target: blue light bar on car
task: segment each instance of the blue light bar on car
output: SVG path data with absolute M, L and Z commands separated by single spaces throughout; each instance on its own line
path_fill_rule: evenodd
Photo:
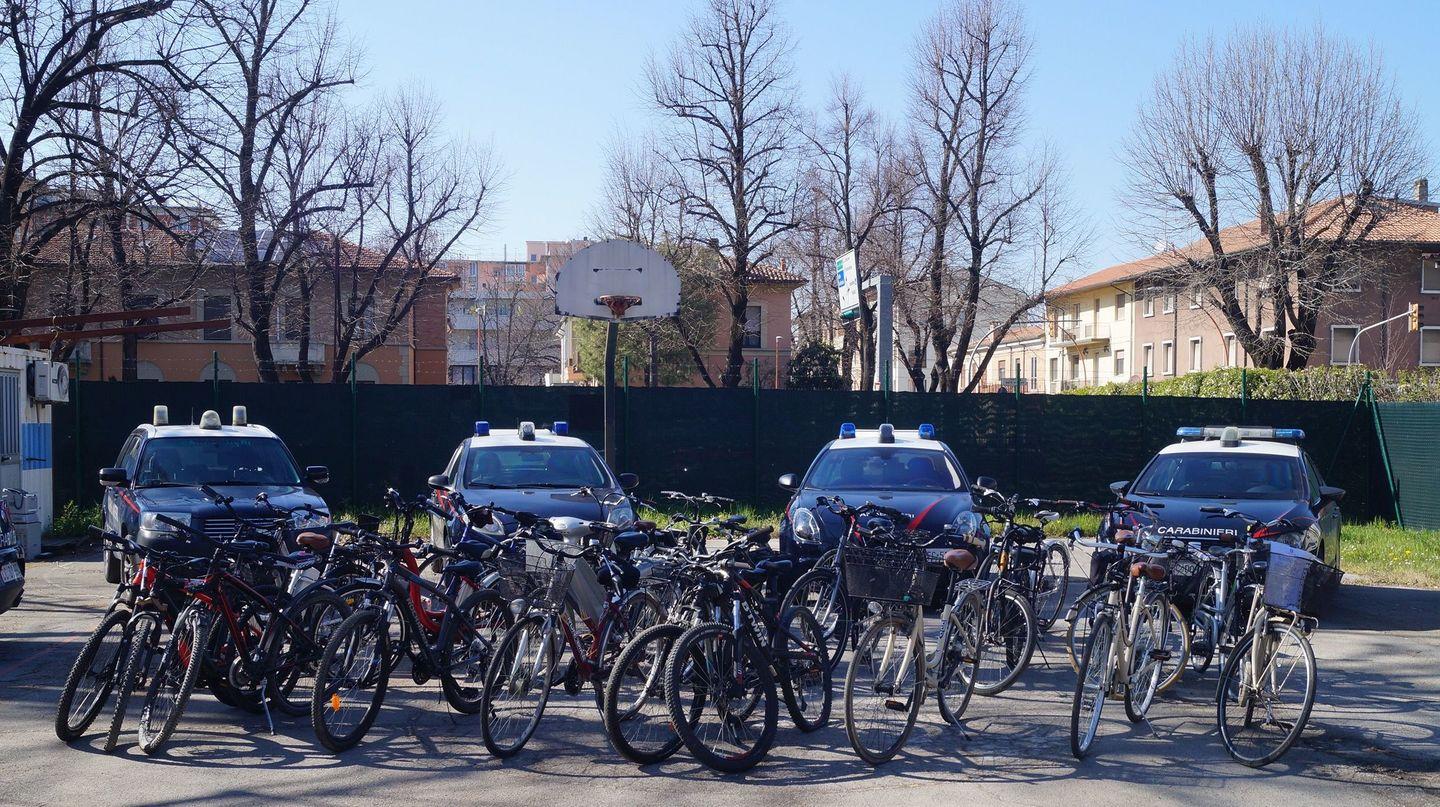
M 1301 440 L 1305 439 L 1305 434 L 1302 429 L 1294 428 L 1273 429 L 1275 439 L 1282 439 Z
M 568 422 L 564 421 L 557 421 L 553 423 L 551 430 L 554 435 L 561 436 L 567 436 L 569 432 Z
M 1295 428 L 1241 427 L 1209 426 L 1207 427 L 1181 427 L 1176 430 L 1176 437 L 1190 438 L 1224 439 L 1226 429 L 1233 429 L 1238 439 L 1285 440 L 1305 440 L 1305 434 L 1303 430 Z
M 1200 438 L 1205 436 L 1205 429 L 1201 427 L 1181 427 L 1176 429 L 1176 436 L 1183 438 Z
M 921 439 L 930 440 L 935 439 L 936 430 L 934 424 L 922 423 L 918 427 L 918 437 Z
M 488 421 L 481 420 L 474 423 L 474 432 L 475 436 L 488 436 L 490 433 L 490 425 Z
M 854 423 L 850 422 L 845 422 L 840 425 L 839 434 L 839 438 L 844 439 L 854 438 L 856 435 L 856 427 Z

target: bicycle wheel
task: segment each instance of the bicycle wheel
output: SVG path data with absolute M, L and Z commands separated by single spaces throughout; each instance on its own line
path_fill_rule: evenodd
M 99 713 L 112 691 L 118 670 L 125 657 L 130 613 L 126 610 L 117 609 L 108 612 L 86 641 L 70 670 L 58 701 L 55 719 L 55 731 L 60 740 L 70 742 L 80 737 Z
M 1034 610 L 1038 630 L 1047 632 L 1057 619 L 1065 605 L 1068 591 L 1071 560 L 1068 549 L 1060 542 L 1052 541 L 1047 543 L 1042 567 L 1034 575 Z
M 1156 692 L 1165 692 L 1177 683 L 1183 675 L 1189 662 L 1191 639 L 1190 630 L 1181 610 L 1173 601 L 1169 601 L 1168 607 L 1169 617 L 1166 623 L 1167 628 L 1162 645 L 1165 655 L 1161 663 L 1162 676 Z
M 236 668 L 237 661 L 243 654 L 227 620 L 217 619 L 212 622 L 202 663 L 206 673 L 206 683 L 213 695 L 225 705 L 255 714 L 261 713 L 264 709 L 261 692 L 262 681 L 232 676 L 232 672 L 248 672 Z M 253 603 L 246 603 L 237 610 L 235 621 L 248 647 L 256 647 L 264 632 L 264 623 L 258 607 Z M 237 680 L 243 685 L 237 687 Z
M 1090 588 L 1079 597 L 1069 610 L 1069 623 L 1066 636 L 1066 651 L 1072 668 L 1078 672 L 1080 668 L 1084 649 L 1094 618 L 1105 604 L 1112 586 L 1106 585 Z
M 177 619 L 174 631 L 163 653 L 157 669 L 148 686 L 138 725 L 138 739 L 141 750 L 148 755 L 156 753 L 173 733 L 193 690 L 202 662 L 202 650 L 206 645 L 212 615 L 202 610 L 189 610 Z
M 367 607 L 352 612 L 336 629 L 323 650 L 316 668 L 310 711 L 312 727 L 320 744 L 333 753 L 345 752 L 361 741 L 378 716 L 387 690 L 391 658 L 389 629 L 381 609 Z
M 444 668 L 439 676 L 443 694 L 452 707 L 463 714 L 476 714 L 480 711 L 484 692 L 484 681 L 496 644 L 513 624 L 514 618 L 508 604 L 500 594 L 490 589 L 482 589 L 471 594 L 459 607 L 465 618 L 456 620 L 442 648 Z
M 556 647 L 557 617 L 549 614 L 535 614 L 519 621 L 504 635 L 496 647 L 487 671 L 480 715 L 483 741 L 493 755 L 504 758 L 518 753 L 533 735 L 542 717 L 548 700 L 557 663 Z
M 602 715 L 607 735 L 615 749 L 628 759 L 642 765 L 660 762 L 674 754 L 683 743 L 672 727 L 664 690 L 665 671 L 672 647 L 686 628 L 676 624 L 654 625 L 641 633 L 625 647 L 616 661 L 607 682 Z
M 823 566 L 818 563 L 816 567 L 797 578 L 785 595 L 780 605 L 780 614 L 792 608 L 804 607 L 810 610 L 819 623 L 824 634 L 829 666 L 833 671 L 844 654 L 846 640 L 850 630 L 849 599 L 845 594 L 842 578 L 838 569 L 833 566 Z
M 116 749 L 132 695 L 138 689 L 146 687 L 160 653 L 159 638 L 164 626 L 159 615 L 151 612 L 145 612 L 135 616 L 129 627 L 131 634 L 128 653 L 115 684 L 115 705 L 103 749 L 108 753 Z
M 1141 609 L 1135 635 L 1131 637 L 1131 650 L 1125 685 L 1124 704 L 1127 717 L 1132 723 L 1141 723 L 1152 704 L 1164 674 L 1163 658 L 1170 617 L 1168 599 L 1162 596 L 1152 596 L 1136 606 Z
M 1091 748 L 1096 737 L 1105 699 L 1110 689 L 1113 666 L 1111 657 L 1114 635 L 1114 615 L 1107 609 L 1098 614 L 1093 621 L 1082 655 L 1082 662 L 1073 697 L 1070 735 L 1072 754 L 1077 758 L 1083 758 Z
M 1190 636 L 1189 661 L 1192 669 L 1199 674 L 1206 673 L 1215 656 L 1220 633 L 1220 621 L 1216 587 L 1216 578 L 1213 571 L 1206 571 L 1198 588 L 1199 594 L 1191 613 L 1188 630 Z
M 1258 670 L 1251 671 L 1254 632 L 1242 640 L 1232 653 L 1222 673 L 1217 698 L 1217 723 L 1222 741 L 1231 757 L 1249 767 L 1262 767 L 1279 758 L 1298 740 L 1306 725 L 1316 696 L 1316 670 L 1313 650 L 1307 637 L 1293 625 L 1271 622 L 1261 633 L 1262 645 Z
M 923 697 L 921 668 L 923 648 L 912 641 L 911 620 L 891 615 L 873 623 L 858 643 L 850 663 L 844 687 L 845 727 L 852 746 L 861 758 L 872 765 L 879 765 L 893 758 L 904 745 L 913 728 Z
M 600 638 L 592 654 L 593 669 L 592 679 L 597 707 L 603 714 L 606 685 L 615 663 L 623 649 L 641 633 L 664 620 L 664 610 L 659 601 L 653 594 L 644 590 L 635 590 L 627 593 L 619 606 L 615 616 L 605 620 L 600 630 Z
M 266 689 L 270 704 L 282 713 L 294 717 L 306 715 L 311 709 L 316 672 L 326 645 L 351 611 L 341 597 L 327 590 L 318 589 L 305 595 L 303 600 L 291 606 L 279 627 L 281 631 Z
M 975 692 L 984 695 L 995 695 L 1011 687 L 1027 667 L 1035 648 L 1037 633 L 1033 612 L 1027 600 L 1012 590 L 1002 588 L 987 604 L 984 614 L 982 638 L 979 654 Z
M 832 706 L 832 678 L 822 629 L 817 619 L 808 609 L 798 608 L 783 612 L 778 629 L 772 640 L 772 655 L 778 662 L 783 697 L 793 722 L 803 732 L 813 732 L 828 723 Z
M 748 643 L 739 641 L 729 626 L 716 623 L 703 623 L 688 630 L 677 639 L 666 669 L 666 701 L 671 721 L 685 746 L 703 765 L 722 772 L 734 773 L 750 769 L 765 757 L 773 744 L 778 724 L 778 700 L 774 681 L 763 653 Z M 758 701 L 758 708 L 746 708 Z
M 962 599 L 960 605 L 952 610 L 944 647 L 940 648 L 936 698 L 942 718 L 949 724 L 956 725 L 967 709 L 978 679 L 979 645 L 982 629 L 983 601 L 976 592 L 968 592 Z

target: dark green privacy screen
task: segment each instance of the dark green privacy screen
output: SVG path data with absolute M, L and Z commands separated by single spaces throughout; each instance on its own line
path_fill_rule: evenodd
M 1413 529 L 1440 529 L 1440 403 L 1378 403 L 1376 411 L 1390 465 L 1400 517 L 1405 527 Z

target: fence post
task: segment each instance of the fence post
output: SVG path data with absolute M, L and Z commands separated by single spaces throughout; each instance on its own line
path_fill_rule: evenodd
M 1241 382 L 1241 420 L 1242 424 L 1248 423 L 1248 375 L 1247 368 L 1242 367 Z
M 82 424 L 80 408 L 81 404 L 80 393 L 80 364 L 77 356 L 75 363 L 75 371 L 71 376 L 72 391 L 71 398 L 74 423 L 74 489 L 71 497 L 78 503 L 81 499 L 83 481 L 82 460 L 82 441 L 81 428 Z
M 359 507 L 358 486 L 358 390 L 355 367 L 355 362 L 351 361 L 349 371 L 349 382 L 351 402 L 351 460 L 350 464 L 351 478 L 351 507 Z
M 1149 379 L 1148 366 L 1142 367 L 1142 403 L 1148 400 L 1148 385 Z
M 621 467 L 630 464 L 628 419 L 629 375 L 629 357 L 626 355 L 621 357 L 622 361 L 622 375 L 621 422 L 620 457 Z
M 1343 449 L 1344 441 L 1348 434 L 1349 429 L 1361 404 L 1365 400 L 1371 381 L 1370 372 L 1367 368 L 1364 381 L 1358 390 L 1356 399 L 1338 439 L 1334 453 L 1327 469 L 1327 476 L 1333 476 L 1334 472 Z
M 759 503 L 760 478 L 759 467 L 761 422 L 760 417 L 760 392 L 759 359 L 752 359 L 753 430 L 752 441 L 752 501 Z
M 214 405 L 217 412 L 220 408 L 219 371 L 219 367 L 218 350 L 212 350 L 212 378 Z
M 1382 464 L 1384 468 L 1387 487 L 1393 507 L 1396 525 L 1404 529 L 1403 517 L 1391 467 L 1390 460 L 1384 437 L 1382 424 L 1378 414 L 1378 409 L 1372 388 L 1367 388 L 1367 399 L 1371 412 L 1376 439 L 1379 446 Z

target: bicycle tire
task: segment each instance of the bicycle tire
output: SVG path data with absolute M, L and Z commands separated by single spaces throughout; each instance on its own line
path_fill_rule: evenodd
M 1220 630 L 1218 624 L 1221 618 L 1216 607 L 1215 582 L 1216 577 L 1212 569 L 1207 569 L 1201 579 L 1200 592 L 1192 609 L 1189 622 L 1190 642 L 1190 651 L 1189 660 L 1191 668 L 1198 674 L 1203 675 L 1210 667 L 1216 656 Z M 1200 652 L 1196 652 L 1197 645 L 1194 638 L 1203 631 L 1203 642 L 1198 645 Z
M 1078 673 L 1083 656 L 1083 651 L 1094 617 L 1103 606 L 1113 586 L 1106 584 L 1092 586 L 1079 596 L 1069 610 L 1069 623 L 1066 634 L 1066 652 L 1073 670 Z
M 304 716 L 310 712 L 313 699 L 314 677 L 328 641 L 350 613 L 350 608 L 339 595 L 324 589 L 315 589 L 288 608 L 279 628 L 284 633 L 275 640 L 286 644 L 276 650 L 275 667 L 268 674 L 266 693 L 270 703 L 277 711 L 292 717 Z M 297 700 L 294 695 L 298 688 L 304 694 Z
M 376 625 L 385 617 L 379 609 L 368 607 L 354 611 L 344 620 L 331 637 L 320 657 L 311 699 L 311 725 L 320 744 L 333 753 L 341 753 L 352 748 L 362 740 L 378 716 L 387 692 L 391 658 L 388 625 Z M 338 687 L 351 680 L 370 687 L 369 701 L 353 729 L 337 733 L 327 720 L 326 710 L 338 715 L 348 704 L 349 698 L 341 695 Z M 361 656 L 358 674 L 352 665 L 356 642 L 362 639 L 361 631 L 367 631 L 372 638 L 376 649 L 367 656 Z M 343 660 L 345 667 L 336 667 Z
M 796 608 L 782 613 L 779 623 L 780 628 L 772 638 L 772 657 L 779 660 L 778 666 L 783 673 L 779 679 L 783 698 L 793 722 L 800 731 L 810 733 L 828 725 L 833 703 L 832 685 L 833 681 L 822 629 L 817 619 L 807 608 Z M 800 637 L 809 647 L 796 648 L 791 634 Z M 808 707 L 818 700 L 818 709 L 813 711 Z M 805 685 L 796 687 L 797 679 Z
M 162 656 L 160 664 L 148 687 L 138 726 L 138 745 L 145 754 L 153 755 L 167 742 L 176 728 L 195 686 L 207 642 L 211 615 L 201 610 L 191 610 L 177 619 L 174 631 Z M 158 730 L 151 730 L 150 724 L 161 688 L 168 681 L 175 685 L 172 705 L 162 720 Z
M 1098 614 L 1087 638 L 1073 696 L 1070 735 L 1072 755 L 1078 759 L 1083 759 L 1091 749 L 1098 734 L 1098 728 L 1113 671 L 1110 668 L 1110 652 L 1114 636 L 1114 615 L 1108 610 Z M 1094 691 L 1094 709 L 1084 709 L 1086 691 Z M 1085 725 L 1082 733 L 1082 711 Z
M 845 642 L 851 630 L 849 610 L 850 598 L 845 594 L 843 577 L 838 568 L 818 565 L 798 577 L 789 588 L 780 603 L 779 612 L 783 613 L 794 607 L 807 607 L 821 624 L 825 635 L 829 666 L 833 672 L 844 655 Z M 812 598 L 812 591 L 817 595 Z
M 152 664 L 157 656 L 159 636 L 164 627 L 158 614 L 146 612 L 135 617 L 130 625 L 131 635 L 129 652 L 116 685 L 115 704 L 103 749 L 107 753 L 113 752 L 118 745 L 127 711 L 134 691 L 150 678 Z
M 844 690 L 845 728 L 852 747 L 862 759 L 875 767 L 890 760 L 903 748 L 913 730 L 923 697 L 923 678 L 920 672 L 922 661 L 919 650 L 914 651 L 909 675 L 911 679 L 902 704 L 899 700 L 904 683 L 889 693 L 883 692 L 884 681 L 890 674 L 890 667 L 882 662 L 877 675 L 870 675 L 879 645 L 897 638 L 904 640 L 906 650 L 898 651 L 904 654 L 911 646 L 911 622 L 896 615 L 875 620 L 858 642 L 847 672 Z M 862 731 L 858 726 L 856 698 L 868 685 L 874 694 L 884 694 L 878 714 L 891 711 L 903 714 L 904 722 L 898 731 L 880 735 L 881 742 L 872 744 L 860 736 Z M 888 648 L 878 656 L 886 662 L 894 657 L 894 648 Z M 906 674 L 897 665 L 894 669 L 897 676 Z M 866 684 L 872 679 L 876 681 L 875 685 Z M 859 680 L 865 674 L 866 681 Z
M 1048 632 L 1057 620 L 1065 606 L 1069 585 L 1069 578 L 1072 560 L 1069 551 L 1063 543 L 1056 541 L 1047 541 L 1045 551 L 1045 563 L 1041 571 L 1037 572 L 1033 594 L 1035 615 L 1037 622 L 1037 631 Z M 1050 562 L 1052 556 L 1060 557 L 1058 578 L 1053 582 L 1049 582 L 1052 578 Z M 1042 604 L 1042 595 L 1048 595 Z
M 514 623 L 514 618 L 508 604 L 500 594 L 491 589 L 481 589 L 472 593 L 460 606 L 460 611 L 468 616 L 468 622 L 452 628 L 442 649 L 444 668 L 439 676 L 443 695 L 451 706 L 463 714 L 479 714 L 484 696 L 484 680 L 497 642 Z M 456 660 L 456 654 L 463 647 L 471 647 L 470 651 L 464 660 Z M 456 674 L 457 669 L 463 672 L 463 682 Z M 475 635 L 466 639 L 473 626 Z
M 1004 692 L 1015 683 L 1028 667 L 1038 640 L 1037 628 L 1033 612 L 1027 599 L 1008 589 L 1001 589 L 988 604 L 984 642 L 981 646 L 978 670 L 981 679 L 975 683 L 975 693 L 990 696 Z M 1003 654 L 1003 672 L 993 681 L 985 674 L 987 653 L 994 646 L 990 658 L 1000 658 L 993 653 Z
M 1230 686 L 1236 684 L 1248 660 L 1255 633 L 1248 634 L 1233 650 L 1223 670 L 1217 692 L 1217 725 L 1222 742 L 1231 757 L 1242 764 L 1255 768 L 1264 767 L 1287 753 L 1303 733 L 1314 705 L 1317 690 L 1316 667 L 1313 649 L 1307 637 L 1293 626 L 1270 623 L 1265 630 L 1266 637 L 1278 633 L 1293 637 L 1301 653 L 1300 661 L 1304 664 L 1306 679 L 1300 713 L 1290 728 L 1268 752 L 1257 755 L 1242 753 L 1227 719 Z M 1253 697 L 1246 707 L 1244 722 L 1249 724 L 1253 715 L 1254 705 Z
M 600 631 L 598 642 L 594 647 L 592 679 L 597 709 L 603 714 L 605 710 L 606 686 L 615 663 L 623 649 L 642 632 L 664 620 L 665 614 L 659 600 L 651 592 L 637 588 L 625 594 L 613 617 L 605 619 Z
M 672 726 L 665 696 L 665 673 L 669 657 L 677 640 L 686 630 L 679 624 L 660 624 L 649 628 L 637 636 L 622 650 L 607 681 L 602 717 L 607 736 L 615 749 L 627 759 L 641 765 L 654 764 L 669 759 L 684 743 Z M 626 682 L 639 682 L 638 692 L 632 696 L 626 688 Z M 620 707 L 623 702 L 625 706 L 623 714 Z
M 759 650 L 749 643 L 739 640 L 729 626 L 709 621 L 692 627 L 678 638 L 667 665 L 666 678 L 666 700 L 672 723 L 686 748 L 700 762 L 710 768 L 726 773 L 737 773 L 750 769 L 764 759 L 773 745 L 778 725 L 778 701 L 775 683 L 767 662 Z M 728 681 L 725 691 L 729 692 L 737 686 L 758 692 L 763 705 L 761 729 L 750 746 L 737 753 L 723 754 L 711 748 L 700 735 L 701 723 L 711 701 L 705 681 L 711 680 L 702 671 L 716 665 L 706 664 L 700 644 L 707 641 L 729 642 L 736 659 L 743 656 L 749 666 L 747 677 L 737 681 Z M 682 689 L 688 681 L 699 682 L 704 692 L 686 694 Z M 717 709 L 722 724 L 729 724 L 724 705 Z M 722 666 L 729 660 L 722 651 L 718 660 Z
M 1135 606 L 1145 609 L 1139 619 L 1136 635 L 1130 637 L 1131 647 L 1130 659 L 1124 690 L 1124 706 L 1127 717 L 1131 723 L 1139 723 L 1144 720 L 1159 691 L 1164 672 L 1163 663 L 1152 656 L 1158 649 L 1162 649 L 1169 628 L 1171 602 L 1164 595 L 1147 596 L 1147 602 Z M 1141 666 L 1148 660 L 1155 661 L 1148 673 L 1142 671 Z
M 976 647 L 980 633 L 980 610 L 983 606 L 977 593 L 971 590 L 962 597 L 962 605 L 968 603 L 968 608 L 956 607 L 951 610 L 946 646 L 940 649 L 941 666 L 937 678 L 936 701 L 943 720 L 952 725 L 958 725 L 972 699 L 978 677 L 979 654 Z M 952 690 L 952 684 L 959 684 Z
M 559 618 L 541 614 L 533 614 L 515 623 L 506 633 L 496 647 L 487 670 L 480 717 L 483 743 L 494 756 L 507 758 L 519 753 L 533 736 L 543 716 L 555 678 L 554 671 L 557 667 L 556 643 L 551 635 L 559 631 L 550 620 Z M 503 742 L 495 723 L 500 720 L 512 722 L 510 715 L 502 714 L 497 719 L 496 694 L 506 690 L 514 690 L 517 686 L 525 690 L 522 694 L 539 693 L 532 714 L 524 717 L 525 722 L 518 736 Z M 524 670 L 532 647 L 538 655 L 529 665 L 531 672 Z
M 86 640 L 70 669 L 56 706 L 55 729 L 58 739 L 70 743 L 84 734 L 104 706 L 113 689 L 115 676 L 127 653 L 129 610 L 115 609 L 108 612 Z M 108 655 L 101 659 L 101 652 L 108 644 L 113 645 Z M 84 696 L 77 701 L 82 686 L 89 684 Z
M 1189 664 L 1190 647 L 1192 639 L 1188 624 L 1180 608 L 1171 600 L 1168 607 L 1170 616 L 1166 638 L 1166 645 L 1173 656 L 1161 666 L 1166 672 L 1159 685 L 1156 693 L 1164 693 L 1174 686 L 1183 676 Z M 1178 658 L 1174 656 L 1178 652 Z

